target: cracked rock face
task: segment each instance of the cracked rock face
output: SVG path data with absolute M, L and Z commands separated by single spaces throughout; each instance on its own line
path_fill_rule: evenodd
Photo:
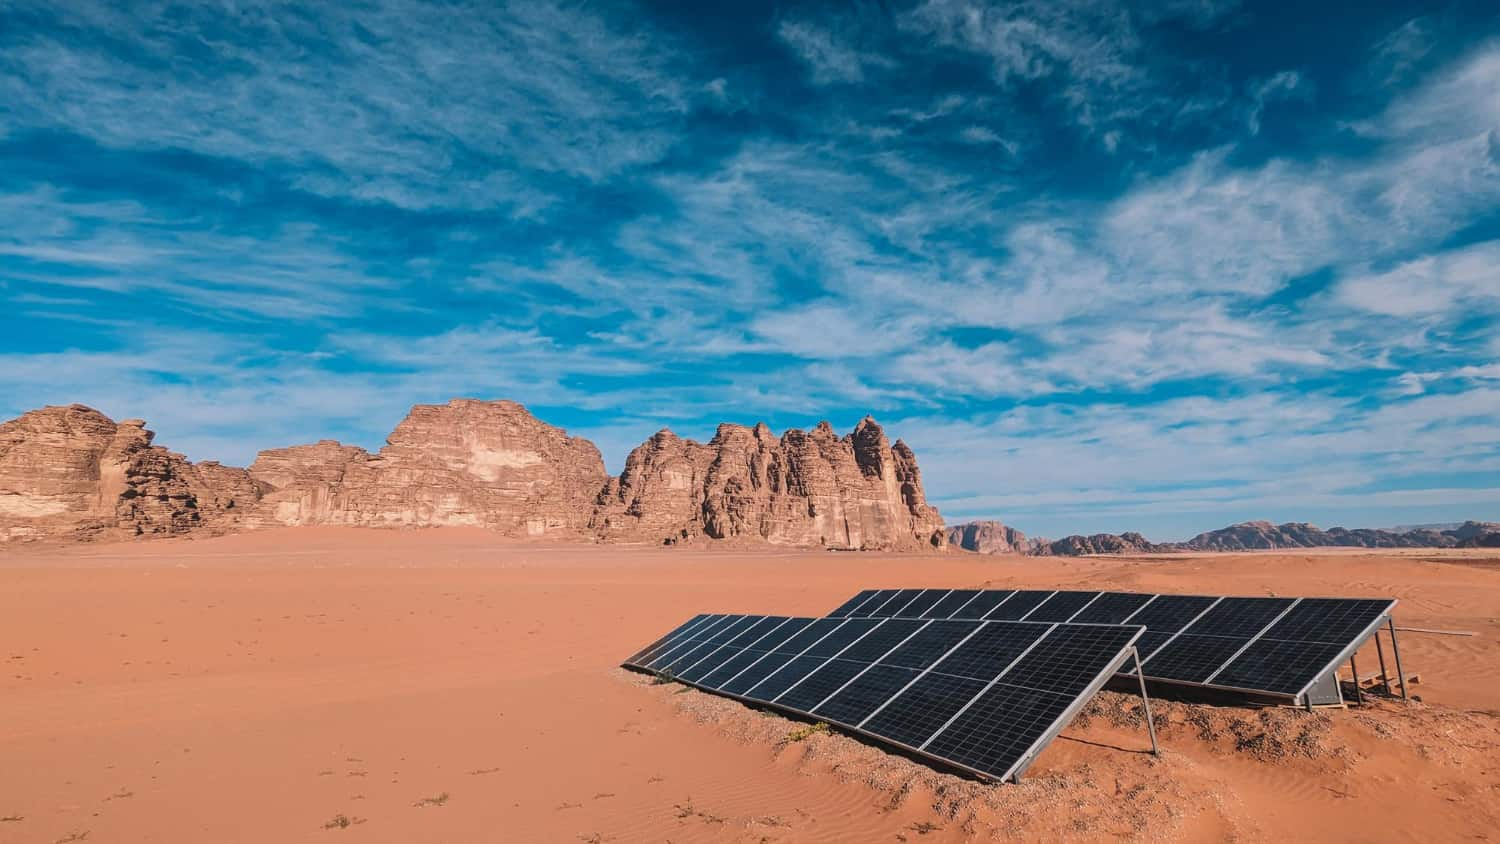
M 944 545 L 940 516 L 926 501 L 914 455 L 901 441 L 892 445 L 871 418 L 840 438 L 827 423 L 777 436 L 765 426 L 722 425 L 710 443 L 702 444 L 662 431 L 631 453 L 622 476 L 611 479 L 594 444 L 540 421 L 515 402 L 456 399 L 445 405 L 416 405 L 376 454 L 331 440 L 261 452 L 248 470 L 207 462 L 196 464 L 155 445 L 139 419 L 116 423 L 84 405 L 45 408 L 0 425 L 0 539 L 178 534 L 200 530 L 215 532 L 283 525 L 476 526 L 510 535 L 662 543 L 704 538 L 839 549 L 906 549 Z
M 714 539 L 753 538 L 779 544 L 849 550 L 913 548 L 944 543 L 938 512 L 926 503 L 915 458 L 903 442 L 891 445 L 874 419 L 865 418 L 850 435 L 840 438 L 826 422 L 809 431 L 793 429 L 778 438 L 764 424 L 751 428 L 725 423 L 706 446 L 663 430 L 631 453 L 623 474 L 602 492 L 592 525 L 603 538 L 676 543 L 702 536 Z
M 151 444 L 154 436 L 139 419 L 115 423 L 96 410 L 78 404 L 42 408 L 0 425 L 0 540 L 57 536 L 75 538 L 179 534 L 200 528 L 223 529 L 231 528 L 258 498 L 258 488 L 245 470 L 206 463 L 196 466 L 181 455 Z
M 444 405 L 417 405 L 392 433 L 378 454 L 326 440 L 315 444 L 261 452 L 250 468 L 251 475 L 267 487 L 260 510 L 264 522 L 288 525 L 332 524 L 370 526 L 476 526 L 511 535 L 580 534 L 587 528 L 594 500 L 608 478 L 599 452 L 593 444 L 534 418 L 520 403 L 456 399 Z

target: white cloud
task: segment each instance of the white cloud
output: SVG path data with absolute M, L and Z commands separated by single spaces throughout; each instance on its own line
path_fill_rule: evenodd
M 861 49 L 850 42 L 851 33 L 838 31 L 807 21 L 787 19 L 781 22 L 777 29 L 777 36 L 793 53 L 809 67 L 814 82 L 820 84 L 839 83 L 856 83 L 864 80 L 866 68 L 889 68 L 895 66 L 894 60 L 875 52 Z
M 1339 302 L 1370 313 L 1399 317 L 1418 317 L 1458 313 L 1466 315 L 1478 310 L 1500 310 L 1500 239 L 1428 256 L 1403 263 L 1385 272 L 1355 276 L 1342 280 L 1335 291 Z

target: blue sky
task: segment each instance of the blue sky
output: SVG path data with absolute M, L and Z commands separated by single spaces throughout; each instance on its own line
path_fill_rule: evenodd
M 0 16 L 0 416 L 71 400 L 150 421 L 162 442 L 195 458 L 246 464 L 258 449 L 333 436 L 374 449 L 411 404 L 465 396 L 519 399 L 543 418 L 596 440 L 615 472 L 630 449 L 662 426 L 705 440 L 719 421 L 806 427 L 825 417 L 844 430 L 870 412 L 917 450 L 930 494 L 950 521 L 992 516 L 1042 535 L 1135 529 L 1168 540 L 1250 517 L 1365 526 L 1500 515 L 1500 19 L 1492 3 L 1336 4 L 1042 2 L 989 6 L 958 0 L 870 4 L 594 4 L 392 2 L 188 4 L 7 0 Z

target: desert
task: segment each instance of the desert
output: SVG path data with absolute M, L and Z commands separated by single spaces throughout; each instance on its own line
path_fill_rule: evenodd
M 1484 549 L 1386 552 L 1351 549 L 1186 556 L 1072 558 L 566 544 L 510 539 L 473 527 L 384 530 L 301 526 L 227 536 L 93 545 L 10 547 L 0 559 L 0 638 L 4 651 L 0 834 L 10 841 L 107 840 L 917 841 L 1122 837 L 1138 840 L 1465 840 L 1496 827 L 1500 709 L 1500 561 Z M 1252 709 L 1153 699 L 1163 755 L 1154 759 L 1131 696 L 1108 690 L 1051 745 L 1019 785 L 990 785 L 944 773 L 835 732 L 794 739 L 808 725 L 617 668 L 630 651 L 700 609 L 823 614 L 858 589 L 916 583 L 937 586 L 1023 585 L 1268 594 L 1398 595 L 1400 625 L 1474 632 L 1475 637 L 1405 635 L 1402 644 L 1419 701 L 1405 704 L 1369 690 L 1365 706 L 1344 710 Z
M 778 0 L 774 3 L 640 0 L 135 0 L 0 0 L 0 844 L 299 842 L 694 844 L 698 842 L 1452 842 L 1500 835 L 1500 22 L 1495 0 L 1300 3 L 1287 0 Z

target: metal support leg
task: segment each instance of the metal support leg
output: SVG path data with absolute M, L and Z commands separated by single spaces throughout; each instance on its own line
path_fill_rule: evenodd
M 1397 639 L 1396 630 L 1393 619 L 1388 619 L 1388 623 L 1396 669 L 1401 688 L 1401 694 L 1403 701 L 1409 700 L 1408 696 L 1407 681 L 1407 676 L 1404 672 L 1401 661 Z
M 1380 632 L 1377 630 L 1374 636 L 1385 692 L 1388 697 L 1393 695 L 1390 679 L 1383 651 L 1383 646 L 1381 641 Z
M 1349 662 L 1354 681 L 1354 695 L 1356 705 L 1363 706 L 1363 700 L 1355 656 L 1351 654 Z
M 1151 742 L 1153 756 L 1160 756 L 1154 722 L 1146 689 L 1140 657 L 1137 649 L 1132 646 L 1132 651 L 1144 709 L 1146 721 Z

